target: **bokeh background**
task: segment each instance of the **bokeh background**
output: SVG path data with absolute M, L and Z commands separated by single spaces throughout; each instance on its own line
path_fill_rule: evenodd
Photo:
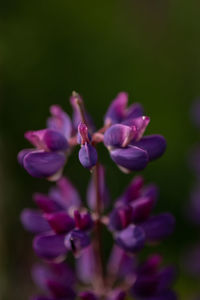
M 72 90 L 78 91 L 84 98 L 88 111 L 92 114 L 97 126 L 101 126 L 104 113 L 109 103 L 120 90 L 129 92 L 130 102 L 139 101 L 143 103 L 147 114 L 151 117 L 151 122 L 147 133 L 160 133 L 166 137 L 168 144 L 167 152 L 161 159 L 149 165 L 143 173 L 147 182 L 156 182 L 160 188 L 160 195 L 157 211 L 170 211 L 175 214 L 177 221 L 175 234 L 161 245 L 150 251 L 160 251 L 165 257 L 166 262 L 176 264 L 179 275 L 175 287 L 182 299 L 192 299 L 192 295 L 200 289 L 199 282 L 184 272 L 182 254 L 188 246 L 200 238 L 199 229 L 188 222 L 185 215 L 189 194 L 194 178 L 187 165 L 187 154 L 190 148 L 199 138 L 199 132 L 193 128 L 189 118 L 189 110 L 192 102 L 200 93 L 200 2 L 196 0 L 125 0 L 77 1 L 9 0 L 0 2 L 0 158 L 0 300 L 27 299 L 35 288 L 31 282 L 30 267 L 36 259 L 31 248 L 31 236 L 24 231 L 19 221 L 19 215 L 22 208 L 32 206 L 31 194 L 36 191 L 46 192 L 50 183 L 32 178 L 16 163 L 17 151 L 28 146 L 23 136 L 26 130 L 44 128 L 50 104 L 59 104 L 69 112 L 71 111 L 68 100 Z M 133 175 L 123 175 L 110 160 L 107 152 L 101 149 L 101 159 L 107 166 L 108 183 L 113 199 L 122 191 Z M 83 198 L 90 174 L 80 166 L 75 152 L 64 171 L 80 190 Z

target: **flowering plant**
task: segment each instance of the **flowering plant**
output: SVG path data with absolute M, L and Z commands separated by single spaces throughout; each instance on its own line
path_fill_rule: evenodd
M 39 210 L 25 209 L 21 215 L 21 220 L 25 228 L 35 234 L 33 245 L 35 253 L 43 260 L 43 264 L 35 266 L 32 272 L 34 281 L 44 292 L 45 296 L 34 296 L 33 300 L 70 300 L 78 297 L 84 300 L 95 300 L 100 299 L 123 300 L 129 294 L 133 299 L 154 300 L 173 300 L 177 297 L 170 287 L 175 276 L 173 267 L 163 267 L 161 263 L 162 259 L 160 255 L 156 254 L 150 256 L 141 264 L 137 255 L 145 245 L 157 243 L 171 234 L 174 228 L 174 217 L 168 213 L 153 215 L 152 212 L 158 197 L 158 189 L 154 184 L 144 185 L 143 177 L 139 176 L 134 178 L 122 194 L 114 203 L 112 209 L 108 209 L 110 204 L 110 199 L 105 177 L 105 168 L 100 164 L 96 147 L 98 143 L 103 143 L 108 150 L 111 158 L 121 171 L 127 173 L 144 169 L 150 161 L 157 159 L 164 153 L 166 146 L 165 139 L 160 135 L 154 135 L 144 136 L 144 132 L 150 121 L 149 117 L 145 116 L 141 105 L 137 103 L 127 107 L 128 97 L 126 93 L 120 93 L 112 102 L 105 115 L 103 127 L 97 131 L 91 118 L 85 109 L 82 98 L 75 91 L 70 99 L 73 110 L 72 120 L 57 104 L 50 108 L 51 116 L 48 120 L 46 129 L 26 132 L 25 136 L 35 148 L 22 150 L 18 156 L 18 161 L 31 176 L 56 181 L 55 186 L 50 189 L 48 195 L 37 193 L 32 196 Z M 71 151 L 79 145 L 79 160 L 82 166 L 91 171 L 92 176 L 87 189 L 87 207 L 84 206 L 78 192 L 69 179 L 63 176 L 63 170 Z M 114 241 L 110 257 L 104 262 L 102 252 L 103 248 L 102 231 L 103 226 L 110 233 Z M 75 258 L 75 271 L 65 263 L 66 256 L 71 252 Z

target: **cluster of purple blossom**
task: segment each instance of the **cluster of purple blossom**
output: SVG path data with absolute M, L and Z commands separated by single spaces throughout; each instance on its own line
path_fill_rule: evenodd
M 149 162 L 159 157 L 164 153 L 166 146 L 165 139 L 159 135 L 143 136 L 150 119 L 144 115 L 143 108 L 137 103 L 127 107 L 128 98 L 126 93 L 120 93 L 112 102 L 105 115 L 103 127 L 97 131 L 85 108 L 83 101 L 75 91 L 70 99 L 73 110 L 73 120 L 58 106 L 52 106 L 50 110 L 51 116 L 48 120 L 46 129 L 26 132 L 25 136 L 35 148 L 22 150 L 18 156 L 18 161 L 32 177 L 45 178 L 52 181 L 56 181 L 56 185 L 50 189 L 48 195 L 37 193 L 32 197 L 39 209 L 25 209 L 21 215 L 21 220 L 25 228 L 34 234 L 33 248 L 38 257 L 43 260 L 43 264 L 35 266 L 32 272 L 34 280 L 46 296 L 34 296 L 31 300 L 72 300 L 78 297 L 84 300 L 96 300 L 100 299 L 123 300 L 128 295 L 135 299 L 148 300 L 173 300 L 177 298 L 171 287 L 175 276 L 174 267 L 162 267 L 162 258 L 157 254 L 152 255 L 140 263 L 137 255 L 145 245 L 156 244 L 173 232 L 175 220 L 173 216 L 168 213 L 153 215 L 152 212 L 157 200 L 158 194 L 157 187 L 153 184 L 145 186 L 143 178 L 139 176 L 135 177 L 119 198 L 114 201 L 114 206 L 109 210 L 110 198 L 105 179 L 105 169 L 99 162 L 96 144 L 103 142 L 115 164 L 125 173 L 144 169 Z M 84 206 L 76 189 L 68 179 L 61 174 L 71 151 L 79 144 L 79 161 L 83 166 L 91 171 L 92 176 L 87 189 L 87 207 Z M 103 246 L 101 232 L 104 226 L 113 237 L 114 242 L 110 257 L 103 263 L 102 254 Z M 65 261 L 66 256 L 71 252 L 75 258 L 75 273 Z

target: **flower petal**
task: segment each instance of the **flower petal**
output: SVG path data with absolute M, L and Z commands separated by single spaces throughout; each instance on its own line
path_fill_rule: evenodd
M 45 144 L 50 151 L 66 151 L 68 147 L 68 143 L 67 140 L 64 135 L 57 131 L 49 129 L 47 129 L 44 135 L 44 137 L 43 139 Z
M 83 145 L 79 151 L 79 160 L 80 162 L 85 168 L 90 169 L 94 166 L 96 165 L 97 161 L 97 152 L 95 148 L 91 145 L 87 143 L 84 145 Z
M 75 226 L 75 222 L 74 221 L 66 212 L 62 211 L 60 212 L 58 212 L 49 214 L 45 214 L 45 218 L 49 223 L 49 224 L 53 230 L 57 233 L 67 233 L 72 230 Z
M 111 157 L 114 162 L 118 165 L 128 170 L 133 171 L 137 171 L 141 170 L 145 168 L 148 162 L 149 158 L 147 152 L 140 148 L 133 146 L 129 146 L 126 148 L 120 148 L 112 150 L 110 152 Z
M 116 243 L 126 251 L 133 253 L 134 253 L 140 250 L 143 248 L 145 240 L 145 234 L 142 228 L 138 226 L 131 224 L 125 229 L 116 234 Z
M 158 214 L 160 215 L 150 217 L 148 220 L 141 224 L 140 225 L 143 229 L 145 232 L 147 241 L 150 242 L 157 242 L 164 238 L 165 238 L 171 234 L 172 234 L 173 231 L 175 226 L 175 220 L 173 216 L 171 214 L 167 213 L 161 213 L 163 214 Z
M 104 144 L 108 147 L 126 147 L 129 143 L 134 137 L 136 133 L 136 128 L 120 124 L 116 124 L 107 129 L 104 135 Z
M 49 177 L 53 175 L 59 171 L 64 165 L 66 160 L 65 155 L 62 153 L 48 152 L 41 151 L 37 150 L 39 151 L 34 151 L 29 153 L 25 155 L 24 160 L 24 167 L 26 170 L 31 176 L 40 178 Z
M 67 252 L 67 250 L 64 244 L 65 235 L 48 234 L 44 234 L 42 235 L 36 236 L 33 242 L 33 247 L 36 254 L 41 258 L 48 260 L 54 260 L 60 257 L 65 255 Z
M 80 280 L 86 284 L 88 284 L 92 282 L 94 278 L 96 270 L 95 259 L 93 247 L 91 245 L 86 248 L 82 250 L 81 256 L 76 260 L 76 272 L 78 276 L 79 280 Z
M 104 120 L 105 124 L 113 124 L 121 122 L 125 114 L 126 104 L 127 106 L 128 101 L 128 97 L 127 93 L 123 92 L 122 92 L 117 95 L 117 96 L 111 103 L 105 115 L 105 116 Z
M 133 145 L 138 147 L 146 151 L 147 151 L 150 160 L 153 160 L 158 158 L 161 156 L 162 156 L 166 149 L 166 141 L 163 136 L 159 135 L 150 135 L 142 138 L 140 141 L 131 143 L 133 144 Z
M 61 107 L 57 105 L 54 105 L 50 107 L 50 111 L 52 115 L 53 116 L 49 118 L 47 122 L 48 128 L 53 129 L 59 132 L 63 135 L 64 135 L 66 139 L 70 138 L 71 137 L 72 129 L 72 125 L 70 117 L 63 111 Z
M 134 223 L 139 222 L 141 222 L 147 219 L 151 212 L 154 205 L 154 203 L 153 198 L 149 197 L 141 197 L 131 203 L 132 211 L 132 220 Z
M 24 209 L 21 214 L 21 221 L 25 229 L 31 232 L 32 233 L 41 233 L 51 231 L 51 228 L 48 223 L 44 218 L 40 212 L 32 209 Z
M 28 154 L 36 150 L 34 149 L 23 149 L 25 150 L 21 150 L 18 154 L 17 158 L 19 163 L 23 168 L 24 166 L 24 157 Z
M 75 230 L 77 229 L 73 230 L 66 236 L 66 237 L 64 242 L 67 249 L 72 251 L 75 255 L 79 254 L 81 250 L 85 248 L 90 244 L 90 240 L 87 234 L 84 232 L 80 230 Z
M 44 194 L 39 193 L 35 193 L 33 196 L 33 199 L 37 205 L 42 211 L 46 213 L 50 213 L 62 210 L 62 207 L 48 196 Z
M 126 112 L 125 121 L 124 119 L 125 123 L 127 120 L 134 119 L 140 117 L 144 115 L 144 110 L 140 103 L 134 103 L 128 107 Z

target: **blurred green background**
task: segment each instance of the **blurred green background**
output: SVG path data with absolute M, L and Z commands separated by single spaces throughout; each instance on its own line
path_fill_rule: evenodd
M 189 223 L 184 217 L 184 212 L 194 178 L 188 169 L 186 161 L 189 148 L 200 136 L 190 123 L 188 111 L 194 98 L 200 94 L 200 2 L 196 0 L 136 0 L 66 1 L 1 0 L 0 6 L 0 169 L 0 300 L 16 299 L 25 300 L 35 289 L 31 281 L 30 268 L 35 258 L 31 246 L 31 236 L 24 231 L 19 221 L 19 215 L 22 208 L 32 206 L 31 194 L 36 191 L 47 191 L 49 183 L 30 177 L 16 162 L 17 152 L 28 145 L 23 136 L 26 130 L 44 128 L 50 104 L 59 104 L 69 112 L 71 111 L 68 99 L 73 89 L 83 95 L 88 110 L 92 115 L 98 127 L 102 124 L 103 115 L 109 103 L 120 90 L 129 92 L 130 102 L 139 101 L 144 105 L 146 112 L 151 118 L 151 122 L 147 133 L 160 133 L 166 137 L 168 144 L 167 152 L 161 159 L 149 165 L 143 173 L 147 182 L 156 182 L 160 188 L 160 195 L 157 211 L 171 211 L 176 215 L 177 221 L 176 231 L 173 237 L 164 242 L 162 246 L 151 250 L 163 253 L 166 261 L 176 264 L 179 271 L 176 287 L 181 299 L 189 299 L 199 288 L 198 282 L 183 272 L 181 256 L 187 246 L 200 238 L 199 229 Z M 106 151 L 101 150 L 102 160 L 107 166 L 108 183 L 113 199 L 122 191 L 132 176 L 122 174 L 110 160 Z M 80 190 L 83 198 L 90 174 L 80 166 L 75 152 L 64 171 Z

